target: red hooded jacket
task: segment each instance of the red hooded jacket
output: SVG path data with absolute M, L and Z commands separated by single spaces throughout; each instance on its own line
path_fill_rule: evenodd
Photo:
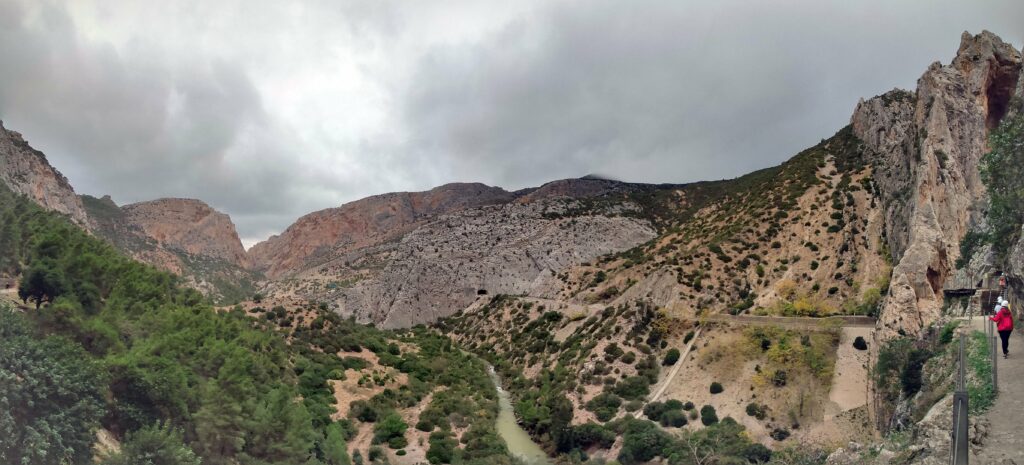
M 1005 331 L 1013 329 L 1013 319 L 1009 309 L 1004 305 L 995 316 L 991 317 L 992 321 L 996 322 L 998 331 Z

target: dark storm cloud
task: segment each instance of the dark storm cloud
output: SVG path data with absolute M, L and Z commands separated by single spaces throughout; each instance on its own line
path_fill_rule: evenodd
M 1007 40 L 1019 40 L 1021 6 L 984 2 L 842 2 L 724 2 L 608 1 L 554 5 L 513 23 L 481 42 L 437 48 L 423 57 L 404 97 L 403 119 L 409 131 L 407 150 L 432 158 L 446 159 L 456 177 L 487 180 L 510 186 L 530 185 L 552 178 L 576 176 L 592 172 L 635 181 L 674 182 L 735 176 L 779 162 L 845 126 L 859 97 L 869 97 L 897 86 L 910 87 L 932 60 L 948 62 L 965 27 L 979 33 L 982 25 L 1004 33 Z
M 644 0 L 478 2 L 327 1 L 165 2 L 94 0 L 0 0 L 0 116 L 8 127 L 21 132 L 71 179 L 79 193 L 110 194 L 121 203 L 171 196 L 200 198 L 231 215 L 244 239 L 263 239 L 307 212 L 385 191 L 426 189 L 449 181 L 477 181 L 514 189 L 590 172 L 632 181 L 679 182 L 730 177 L 780 162 L 846 125 L 857 100 L 900 86 L 909 89 L 931 61 L 950 61 L 962 31 L 988 29 L 1021 46 L 1024 3 L 1017 0 L 875 0 L 823 2 L 819 0 L 679 2 Z
M 170 196 L 199 198 L 230 213 L 241 230 L 265 236 L 296 216 L 295 206 L 309 205 L 308 199 L 298 198 L 293 187 L 307 181 L 295 169 L 282 145 L 288 142 L 268 116 L 259 96 L 243 69 L 231 62 L 198 56 L 185 59 L 161 55 L 161 49 L 145 44 L 132 44 L 122 49 L 84 39 L 64 11 L 52 5 L 30 12 L 17 3 L 0 1 L 0 64 L 0 116 L 8 127 L 23 132 L 32 144 L 44 150 L 56 166 L 69 175 L 79 191 L 95 194 L 109 193 L 120 203 Z M 241 163 L 228 162 L 232 157 L 244 159 Z

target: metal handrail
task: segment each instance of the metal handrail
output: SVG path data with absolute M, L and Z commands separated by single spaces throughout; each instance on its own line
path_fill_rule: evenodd
M 966 385 L 965 360 L 965 343 L 966 335 L 961 333 L 959 341 L 957 381 L 953 402 L 950 456 L 950 465 L 969 465 L 969 432 L 968 409 L 968 398 Z

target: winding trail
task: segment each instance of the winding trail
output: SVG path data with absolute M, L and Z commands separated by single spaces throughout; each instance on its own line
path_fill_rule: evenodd
M 664 393 L 668 386 L 670 386 L 674 378 L 684 364 L 692 348 L 699 339 L 704 327 L 699 327 L 673 367 L 669 374 L 655 392 L 650 397 L 648 403 L 657 401 Z

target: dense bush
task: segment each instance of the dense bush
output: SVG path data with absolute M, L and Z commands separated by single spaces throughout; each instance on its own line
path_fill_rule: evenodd
M 991 132 L 989 140 L 990 152 L 982 156 L 979 168 L 981 177 L 987 188 L 989 201 L 988 218 L 989 232 L 988 237 L 992 242 L 996 253 L 1005 256 L 1013 245 L 1019 239 L 1021 228 L 1024 223 L 1024 142 L 1024 114 L 1018 114 L 1003 120 L 999 127 Z M 974 241 L 981 242 L 981 237 Z M 971 243 L 966 249 L 971 249 Z
M 861 336 L 857 336 L 854 341 L 852 346 L 858 350 L 864 351 L 862 350 L 867 350 L 867 344 L 866 340 L 862 337 Z
M 641 399 L 649 394 L 649 389 L 650 381 L 647 377 L 639 376 L 631 376 L 619 381 L 612 390 L 617 395 L 628 400 L 637 400 Z
M 783 428 L 774 428 L 769 435 L 773 439 L 777 441 L 782 441 L 786 439 L 790 436 L 790 430 Z
M 710 386 L 709 390 L 711 394 L 717 394 L 722 393 L 724 389 L 722 385 L 718 382 L 713 382 Z
M 679 360 L 680 356 L 680 351 L 676 348 L 671 348 L 667 353 L 661 365 L 667 366 L 671 366 L 675 364 Z
M 622 399 L 618 396 L 614 394 L 605 392 L 597 395 L 585 404 L 585 408 L 590 411 L 594 412 L 598 420 L 603 421 L 609 421 L 614 417 L 622 403 Z
M 701 408 L 700 413 L 700 417 L 703 425 L 708 426 L 713 424 L 718 423 L 719 419 L 718 420 L 717 414 L 713 406 L 706 405 Z
M 101 465 L 199 465 L 201 462 L 198 456 L 187 446 L 183 442 L 181 432 L 166 425 L 156 425 L 144 427 L 136 431 L 129 433 L 119 452 L 101 462 Z
M 93 431 L 99 424 L 104 404 L 102 389 L 104 381 L 99 369 L 76 344 L 59 337 L 35 338 L 23 317 L 7 309 L 0 309 L 0 413 L 0 459 L 6 463 L 24 463 L 28 464 L 63 463 L 85 464 L 91 461 L 91 447 L 94 440 Z
M 745 412 L 746 410 L 747 415 L 758 419 L 759 420 L 764 420 L 767 416 L 767 410 L 766 406 L 760 404 L 754 403 L 749 403 L 746 407 Z
M 616 436 L 614 432 L 601 425 L 591 422 L 589 422 L 573 428 L 573 435 L 575 444 L 580 447 L 585 448 L 596 446 L 603 448 L 608 448 L 612 446 L 615 441 Z

